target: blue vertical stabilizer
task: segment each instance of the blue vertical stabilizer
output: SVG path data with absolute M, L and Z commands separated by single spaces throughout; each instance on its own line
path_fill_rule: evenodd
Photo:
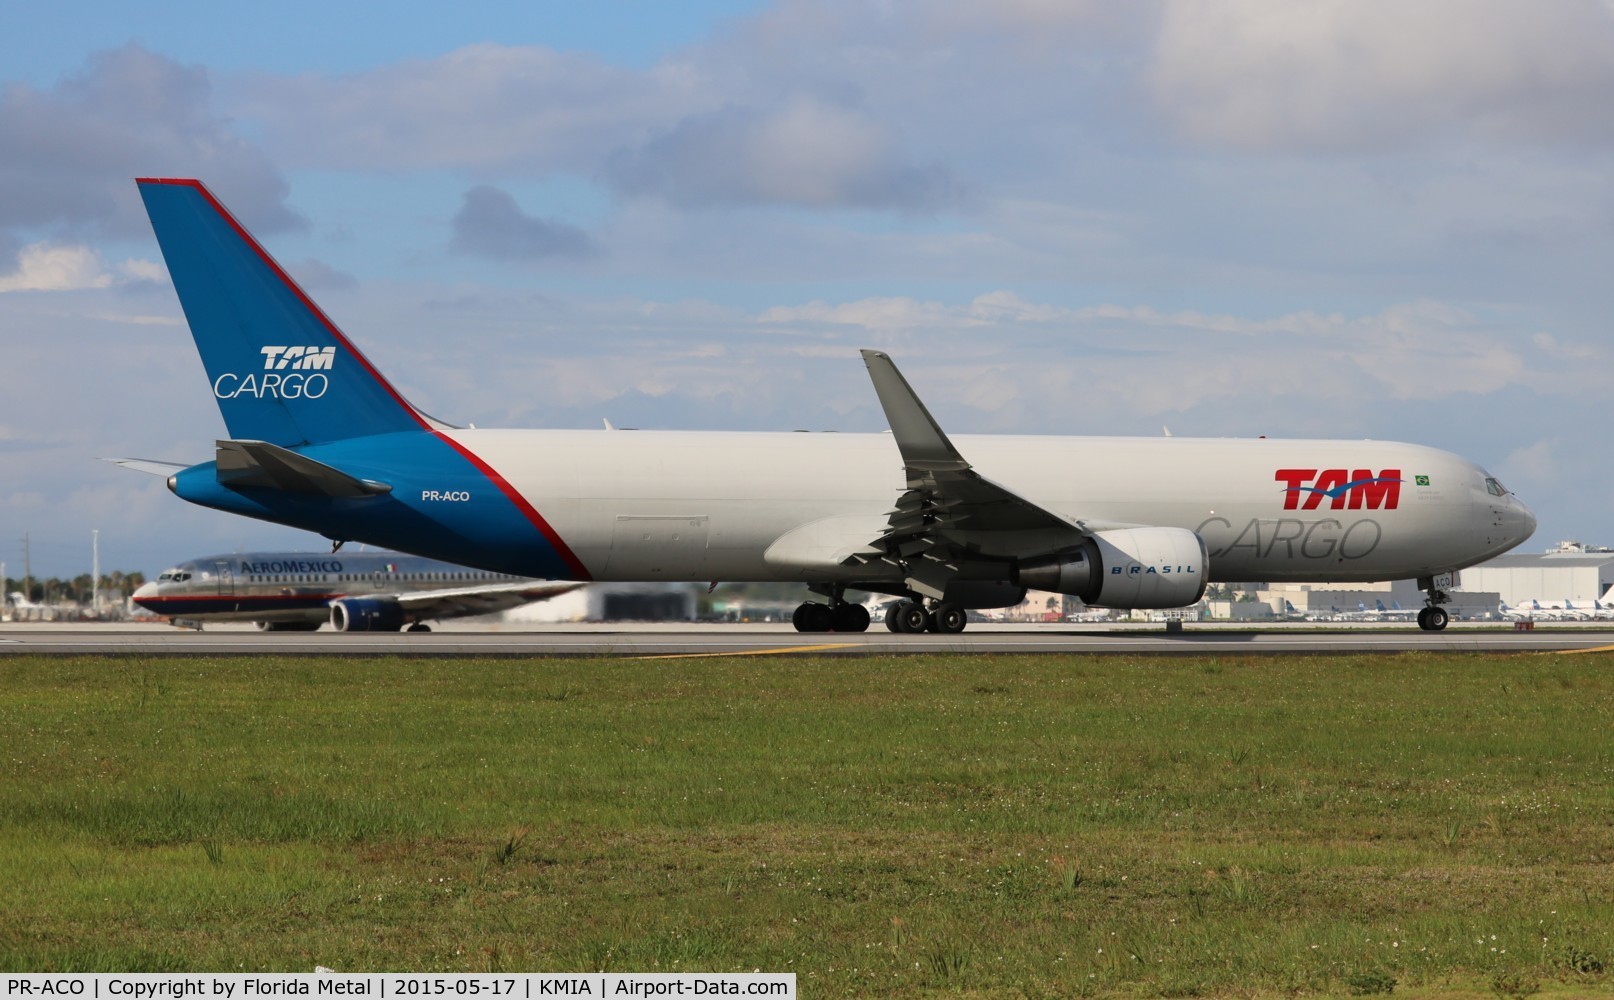
M 428 429 L 431 424 L 389 384 L 291 278 L 198 180 L 145 178 L 137 183 L 230 437 L 290 447 L 393 432 Z

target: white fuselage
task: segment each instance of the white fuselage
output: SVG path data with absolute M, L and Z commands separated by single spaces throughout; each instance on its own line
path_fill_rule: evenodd
M 978 473 L 1053 512 L 1088 525 L 1120 524 L 1182 527 L 1205 538 L 1210 580 L 1361 581 L 1418 577 L 1448 572 L 1491 558 L 1526 539 L 1535 526 L 1531 512 L 1473 463 L 1447 452 L 1411 444 L 1371 441 L 959 435 L 952 440 Z M 806 551 L 795 541 L 823 526 L 818 550 L 828 553 L 873 539 L 906 485 L 898 448 L 889 434 L 472 430 L 443 431 L 497 470 L 544 517 L 595 580 L 868 580 L 872 570 L 781 557 L 781 540 L 791 535 L 788 556 Z M 987 556 L 1003 539 L 984 531 L 973 540 Z M 1362 471 L 1377 482 L 1352 488 Z M 1024 555 L 1027 539 L 1010 546 Z

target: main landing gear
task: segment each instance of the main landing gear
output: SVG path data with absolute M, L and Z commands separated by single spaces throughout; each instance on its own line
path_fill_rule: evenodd
M 1450 615 L 1441 605 L 1451 602 L 1451 596 L 1436 583 L 1436 578 L 1424 577 L 1417 580 L 1419 588 L 1424 590 L 1427 595 L 1426 602 L 1427 606 L 1419 611 L 1417 618 L 1420 629 L 1427 631 L 1442 631 L 1448 626 Z
M 792 616 L 792 623 L 798 632 L 865 632 L 870 624 L 869 611 L 861 604 L 846 602 L 837 595 L 832 595 L 830 604 L 806 602 L 798 606 Z
M 891 632 L 908 633 L 931 632 L 947 634 L 956 634 L 964 631 L 967 624 L 967 616 L 964 609 L 956 605 L 937 602 L 928 612 L 923 604 L 905 599 L 893 605 L 887 610 L 886 625 Z
M 792 624 L 798 632 L 865 632 L 870 626 L 870 615 L 863 605 L 844 601 L 844 586 L 814 585 L 813 590 L 828 596 L 828 603 L 806 602 L 797 607 L 792 616 Z M 889 606 L 885 619 L 887 629 L 896 633 L 931 633 L 954 634 L 963 632 L 967 624 L 966 610 L 958 604 L 934 602 L 928 607 L 920 600 L 904 599 Z

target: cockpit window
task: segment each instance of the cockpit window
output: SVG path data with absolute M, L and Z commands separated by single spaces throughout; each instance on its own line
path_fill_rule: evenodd
M 1509 492 L 1496 478 L 1488 478 L 1485 480 L 1486 490 L 1490 495 L 1499 497 L 1506 496 Z

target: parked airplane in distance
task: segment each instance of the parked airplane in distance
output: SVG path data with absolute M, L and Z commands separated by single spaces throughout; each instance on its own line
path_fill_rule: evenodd
M 170 568 L 134 592 L 134 602 L 183 626 L 222 621 L 252 621 L 265 631 L 315 631 L 328 620 L 336 631 L 429 631 L 426 621 L 494 613 L 575 590 L 585 584 L 529 579 L 391 552 L 339 553 L 258 552 L 204 557 Z
M 1577 605 L 1566 599 L 1564 603 L 1565 610 L 1579 615 L 1582 620 L 1607 620 L 1614 619 L 1614 602 L 1611 602 L 1611 594 L 1614 594 L 1614 586 L 1600 598 Z
M 1556 621 L 1568 620 L 1572 617 L 1565 614 L 1562 608 L 1544 606 L 1536 599 L 1531 599 L 1511 608 L 1504 603 L 1502 607 L 1503 616 L 1511 620 Z
M 1614 620 L 1614 586 L 1610 586 L 1601 597 L 1578 605 L 1569 599 L 1543 602 L 1537 598 L 1528 599 L 1513 607 L 1502 606 L 1503 617 L 1513 620 L 1562 621 Z
M 1342 620 L 1368 622 L 1402 622 L 1414 620 L 1416 614 L 1412 609 L 1403 609 L 1397 600 L 1393 600 L 1393 607 L 1387 607 L 1382 599 L 1376 599 L 1374 608 L 1368 609 L 1364 602 L 1359 602 L 1355 611 L 1345 613 L 1340 616 Z
M 75 603 L 44 603 L 33 601 L 22 591 L 11 591 L 6 596 L 4 611 L 11 621 L 44 621 L 71 620 L 82 615 L 84 610 Z
M 886 354 L 861 352 L 892 433 L 826 434 L 474 429 L 450 426 L 409 404 L 198 180 L 142 179 L 137 182 L 228 431 L 211 461 L 187 467 L 141 460 L 126 464 L 166 476 L 171 491 L 194 504 L 513 575 L 586 581 L 797 581 L 825 599 L 800 604 L 793 619 L 800 631 L 862 631 L 870 616 L 848 590 L 895 595 L 902 600 L 885 622 L 892 631 L 961 631 L 969 609 L 1012 606 L 1031 588 L 1075 595 L 1094 608 L 1155 609 L 1191 606 L 1212 581 L 1369 581 L 1417 577 L 1428 599 L 1419 624 L 1443 629 L 1452 572 L 1507 551 L 1530 536 L 1536 522 L 1529 509 L 1479 466 L 1450 453 L 1416 445 L 1373 441 L 1015 436 L 949 438 Z
M 1376 611 L 1381 621 L 1392 622 L 1402 622 L 1414 620 L 1416 613 L 1411 609 L 1405 609 L 1400 605 L 1398 600 L 1392 599 L 1392 606 L 1387 608 L 1380 598 L 1376 603 Z

